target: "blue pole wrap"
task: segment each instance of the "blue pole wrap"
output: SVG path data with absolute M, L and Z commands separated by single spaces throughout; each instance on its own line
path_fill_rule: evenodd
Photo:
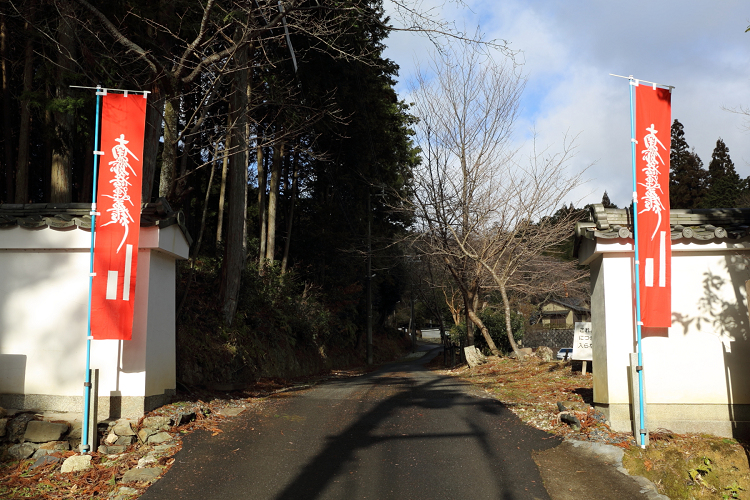
M 100 86 L 97 86 L 95 129 L 94 157 L 92 190 L 91 229 L 88 309 L 88 317 L 86 347 L 86 362 L 84 392 L 84 410 L 82 428 L 82 437 L 81 452 L 91 452 L 88 440 L 89 428 L 89 415 L 91 403 L 91 373 L 90 366 L 91 344 L 92 337 L 91 330 L 91 317 L 92 289 L 94 273 L 94 251 L 95 233 L 97 184 L 99 161 L 99 145 L 101 97 L 107 91 L 102 91 Z
M 639 389 L 639 427 L 640 443 L 641 447 L 645 447 L 645 435 L 643 431 L 645 428 L 645 407 L 643 385 L 642 336 L 641 306 L 640 291 L 640 274 L 638 232 L 637 190 L 636 173 L 636 153 L 635 108 L 634 95 L 637 82 L 631 77 L 629 78 L 630 88 L 631 143 L 632 163 L 633 195 L 632 204 L 632 211 L 634 234 L 635 289 L 636 297 L 636 331 L 638 362 L 637 368 Z

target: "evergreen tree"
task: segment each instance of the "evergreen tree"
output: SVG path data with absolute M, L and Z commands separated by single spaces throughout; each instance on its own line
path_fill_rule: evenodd
M 618 208 L 618 206 L 610 201 L 610 199 L 606 190 L 605 191 L 602 198 L 602 205 L 606 208 Z
M 736 207 L 738 197 L 745 188 L 746 181 L 742 180 L 735 170 L 734 165 L 730 157 L 728 148 L 720 137 L 717 141 L 708 170 L 708 184 L 707 191 L 702 203 L 703 208 L 731 208 Z
M 707 173 L 703 168 L 702 162 L 696 153 L 690 149 L 685 139 L 683 125 L 675 118 L 671 130 L 670 177 L 670 207 L 687 209 L 700 207 L 706 192 Z

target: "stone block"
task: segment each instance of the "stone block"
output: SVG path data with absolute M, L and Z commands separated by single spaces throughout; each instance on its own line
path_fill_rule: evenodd
M 6 434 L 7 424 L 9 419 L 7 418 L 1 418 L 0 421 L 0 437 L 4 437 Z
M 160 444 L 164 443 L 173 439 L 171 435 L 165 432 L 159 432 L 152 435 L 147 438 L 147 444 Z
M 69 438 L 76 438 L 80 440 L 82 436 L 82 423 L 80 422 L 74 422 L 68 435 Z
M 29 422 L 34 420 L 34 415 L 30 413 L 23 413 L 16 416 L 7 424 L 6 435 L 8 441 L 15 443 L 22 442 L 26 431 L 26 428 Z
M 117 438 L 117 440 L 112 444 L 119 446 L 124 446 L 126 447 L 132 444 L 135 438 L 134 436 L 122 436 Z
M 159 430 L 168 430 L 172 421 L 169 417 L 157 416 L 155 417 L 148 417 L 144 418 L 142 422 L 142 426 L 147 428 Z
M 112 430 L 117 436 L 134 436 L 137 434 L 133 430 L 132 426 L 130 421 L 126 419 L 119 419 L 115 424 Z
M 558 409 L 560 412 L 572 410 L 586 412 L 590 408 L 589 405 L 583 402 L 575 401 L 566 401 L 562 402 L 557 402 Z
M 70 431 L 67 437 L 69 442 L 72 449 L 79 449 L 82 439 L 82 422 L 74 422 Z
M 120 487 L 114 497 L 112 497 L 112 500 L 127 500 L 132 499 L 134 495 L 138 494 L 139 491 L 133 488 L 125 487 Z
M 568 425 L 576 431 L 581 429 L 581 424 L 578 418 L 574 415 L 566 413 L 562 413 L 560 416 L 560 420 Z
M 64 440 L 59 441 L 53 441 L 41 444 L 38 449 L 43 449 L 53 451 L 67 451 L 71 449 L 69 441 Z
M 125 446 L 114 445 L 108 446 L 101 445 L 98 449 L 99 453 L 105 454 L 107 455 L 120 454 L 125 452 L 127 447 Z
M 20 460 L 26 459 L 30 457 L 34 454 L 36 450 L 36 446 L 30 443 L 22 443 L 10 446 L 7 450 L 8 454 L 14 458 Z
M 92 455 L 75 455 L 65 459 L 61 467 L 61 472 L 65 473 L 81 471 L 85 470 L 91 467 L 91 463 Z
M 149 452 L 148 454 L 139 459 L 138 464 L 137 462 L 136 468 L 145 468 L 149 465 L 157 463 L 157 458 L 153 452 Z
M 54 441 L 41 444 L 38 448 L 34 454 L 32 458 L 37 458 L 46 456 L 58 452 L 66 451 L 70 450 L 70 445 L 68 441 Z
M 151 436 L 157 433 L 157 431 L 156 430 L 145 427 L 139 430 L 137 435 L 140 442 L 145 444 L 150 436 Z
M 530 348 L 520 348 L 518 350 L 521 355 L 522 358 L 533 354 L 533 350 Z M 508 357 L 512 359 L 516 359 L 516 357 L 517 357 L 515 352 L 511 352 Z
M 539 357 L 542 361 L 549 362 L 555 359 L 555 356 L 553 352 L 550 348 L 545 346 L 540 346 L 535 353 L 537 357 Z
M 58 457 L 46 456 L 42 456 L 37 458 L 37 460 L 31 465 L 30 469 L 34 469 L 41 466 L 47 465 L 53 463 L 58 463 L 61 459 Z
M 157 480 L 162 471 L 160 468 L 142 468 L 140 469 L 131 469 L 125 473 L 121 481 L 122 483 L 139 482 L 145 482 L 150 483 Z
M 483 364 L 487 362 L 487 358 L 474 346 L 468 346 L 464 348 L 465 357 L 469 366 L 472 368 Z
M 68 432 L 69 428 L 67 424 L 63 423 L 56 423 L 41 421 L 29 421 L 24 434 L 24 440 L 30 442 L 41 443 L 53 441 L 59 441 L 62 436 Z
M 54 451 L 50 450 L 41 449 L 38 449 L 32 454 L 31 458 L 36 459 L 44 457 L 54 453 Z

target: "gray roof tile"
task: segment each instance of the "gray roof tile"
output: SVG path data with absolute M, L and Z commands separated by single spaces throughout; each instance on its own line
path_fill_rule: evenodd
M 51 228 L 62 229 L 75 226 L 84 229 L 91 229 L 91 204 L 85 203 L 35 203 L 33 204 L 0 204 L 0 229 L 18 226 L 29 229 Z M 163 228 L 178 223 L 190 245 L 192 240 L 184 224 L 184 215 L 181 211 L 175 212 L 164 198 L 160 198 L 153 203 L 142 204 L 140 223 L 141 227 L 151 227 L 156 226 Z

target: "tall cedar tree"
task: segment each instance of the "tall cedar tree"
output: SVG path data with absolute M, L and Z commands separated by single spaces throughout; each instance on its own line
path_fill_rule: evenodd
M 746 181 L 741 179 L 736 170 L 729 154 L 729 149 L 720 137 L 717 141 L 708 170 L 708 185 L 707 192 L 702 204 L 703 208 L 733 208 L 737 206 L 737 200 L 740 195 L 746 188 Z
M 406 197 L 413 165 L 418 161 L 416 150 L 410 139 L 412 118 L 393 90 L 398 69 L 394 62 L 381 57 L 387 32 L 381 23 L 372 21 L 383 17 L 381 2 L 371 2 L 372 14 L 358 21 L 359 31 L 351 35 L 349 43 L 369 57 L 345 62 L 315 42 L 307 51 L 310 39 L 293 38 L 295 49 L 307 54 L 300 62 L 299 77 L 307 97 L 312 100 L 324 98 L 331 93 L 347 123 L 325 118 L 315 125 L 315 147 L 325 154 L 311 159 L 306 167 L 309 172 L 307 179 L 301 179 L 298 232 L 292 239 L 291 262 L 308 264 L 301 271 L 304 277 L 321 285 L 332 292 L 332 300 L 339 294 L 341 306 L 355 298 L 357 322 L 365 321 L 364 296 L 354 297 L 347 290 L 354 282 L 364 290 L 366 269 L 365 263 L 368 216 L 372 218 L 373 276 L 373 300 L 376 324 L 393 311 L 399 295 L 387 291 L 400 288 L 403 278 L 394 266 L 398 259 L 394 254 L 396 247 L 390 245 L 395 237 L 409 226 L 410 221 L 403 212 L 388 209 L 394 202 L 394 192 Z M 369 195 L 371 212 L 367 212 Z
M 616 204 L 612 203 L 610 199 L 606 190 L 605 191 L 602 197 L 602 201 L 601 202 L 605 209 L 606 208 L 618 208 Z
M 670 202 L 671 208 L 689 209 L 701 207 L 706 193 L 707 172 L 702 168 L 703 163 L 695 152 L 689 148 L 685 138 L 683 125 L 675 118 L 671 130 L 670 177 Z

